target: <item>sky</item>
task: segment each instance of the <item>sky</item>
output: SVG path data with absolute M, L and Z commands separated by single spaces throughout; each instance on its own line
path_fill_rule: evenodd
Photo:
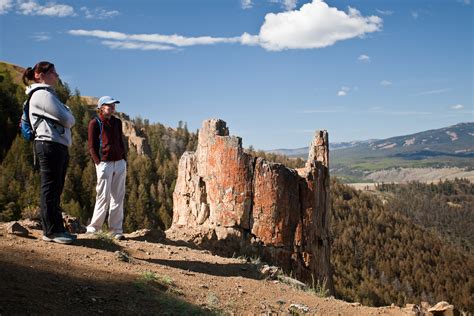
M 244 147 L 252 146 L 257 149 L 298 148 L 308 146 L 316 130 L 328 130 L 330 142 L 387 138 L 474 121 L 473 90 L 473 3 L 469 0 L 366 0 L 362 1 L 272 0 L 109 0 L 82 1 L 0 0 L 0 60 L 30 68 L 42 60 L 53 62 L 62 80 L 85 96 L 109 95 L 121 101 L 116 110 L 175 128 L 180 120 L 186 123 L 190 131 L 197 131 L 204 119 L 219 118 L 227 122 L 231 135 L 242 137 Z

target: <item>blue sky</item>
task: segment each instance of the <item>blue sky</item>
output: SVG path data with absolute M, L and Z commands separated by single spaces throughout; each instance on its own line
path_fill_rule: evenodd
M 196 130 L 205 118 L 220 118 L 226 121 L 232 135 L 242 136 L 244 147 L 252 145 L 259 149 L 294 148 L 309 146 L 314 130 L 327 128 L 331 142 L 384 138 L 444 127 L 461 122 L 473 121 L 473 5 L 470 0 L 389 0 L 341 1 L 261 0 L 164 0 L 30 1 L 0 0 L 0 60 L 27 67 L 41 60 L 53 61 L 62 79 L 86 96 L 110 95 L 122 101 L 118 108 L 132 117 L 138 116 L 173 127 L 181 120 L 187 122 L 190 131 Z

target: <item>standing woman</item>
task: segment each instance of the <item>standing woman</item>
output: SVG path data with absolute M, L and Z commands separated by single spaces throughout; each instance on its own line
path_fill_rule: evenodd
M 68 147 L 72 144 L 71 133 L 71 127 L 75 124 L 75 120 L 69 108 L 58 99 L 55 90 L 59 77 L 52 62 L 41 61 L 32 68 L 28 67 L 23 74 L 23 81 L 27 86 L 30 81 L 35 82 L 26 88 L 26 94 L 31 95 L 29 113 L 30 122 L 35 130 L 34 146 L 39 161 L 41 180 L 41 215 L 43 230 L 43 240 L 66 244 L 73 242 L 77 237 L 68 233 L 64 226 L 60 205 L 60 200 L 64 185 L 65 177 L 69 159 Z
M 103 96 L 98 101 L 97 109 L 98 117 L 94 118 L 89 122 L 88 131 L 88 141 L 89 151 L 96 167 L 97 181 L 96 189 L 97 195 L 92 219 L 87 228 L 87 233 L 94 233 L 101 230 L 107 214 L 108 214 L 108 227 L 113 237 L 118 240 L 124 240 L 122 224 L 123 224 L 125 187 L 127 163 L 126 162 L 126 153 L 123 140 L 122 121 L 118 118 L 114 116 L 116 104 L 121 102 L 109 96 Z

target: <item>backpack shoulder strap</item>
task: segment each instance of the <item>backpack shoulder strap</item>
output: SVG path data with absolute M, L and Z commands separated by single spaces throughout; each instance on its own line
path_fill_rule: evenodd
M 29 103 L 30 100 L 34 92 L 38 91 L 39 90 L 48 90 L 48 88 L 46 87 L 37 87 L 33 89 L 28 93 L 28 97 L 27 102 Z
M 30 101 L 32 97 L 33 93 L 39 90 L 48 90 L 48 88 L 46 87 L 38 87 L 33 89 L 28 93 L 28 96 L 26 102 L 25 100 L 24 107 L 24 111 L 26 115 L 25 120 L 26 118 L 27 122 L 30 122 L 29 115 L 29 111 Z M 34 133 L 36 133 L 36 130 L 41 120 L 39 119 L 45 119 L 42 117 L 37 117 L 39 118 L 32 127 Z

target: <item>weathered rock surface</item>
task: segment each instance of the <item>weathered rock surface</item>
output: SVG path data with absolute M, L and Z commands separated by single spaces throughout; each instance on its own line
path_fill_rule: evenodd
M 434 306 L 428 309 L 429 314 L 427 315 L 436 315 L 449 316 L 453 316 L 454 314 L 454 306 L 448 303 L 449 302 L 441 301 L 443 302 L 439 302 Z
M 128 142 L 128 148 L 135 148 L 138 154 L 141 155 L 148 154 L 150 153 L 148 143 L 146 139 L 146 138 L 139 136 L 133 123 L 127 120 L 122 119 L 122 127 L 123 133 L 126 138 Z
M 279 266 L 286 272 L 291 273 L 298 279 L 309 283 L 318 280 L 325 283 L 328 289 L 333 292 L 332 276 L 330 262 L 329 211 L 329 157 L 328 136 L 326 131 L 316 132 L 305 167 L 297 170 L 290 169 L 281 164 L 269 162 L 261 158 L 253 157 L 243 151 L 241 138 L 229 135 L 229 131 L 224 121 L 214 119 L 204 121 L 199 134 L 198 146 L 196 152 L 185 152 L 180 160 L 177 180 L 173 197 L 173 226 L 166 232 L 169 237 L 189 240 L 210 248 L 215 252 L 228 255 L 236 254 L 258 255 L 271 264 Z

